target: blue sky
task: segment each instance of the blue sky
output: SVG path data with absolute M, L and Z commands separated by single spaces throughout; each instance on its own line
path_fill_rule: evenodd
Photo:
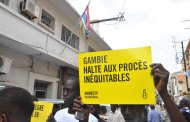
M 152 46 L 152 52 L 153 62 L 158 63 L 162 63 L 172 74 L 172 72 L 181 70 L 181 64 L 176 64 L 175 59 L 175 55 L 176 55 L 173 42 L 174 40 L 173 36 L 177 42 L 184 40 L 188 40 L 190 37 L 190 29 L 184 29 L 186 28 L 190 28 L 190 21 L 182 22 L 185 20 L 190 20 L 190 0 L 130 0 L 91 0 L 89 8 L 90 10 L 90 20 L 99 19 L 103 19 L 107 18 L 116 17 L 120 12 L 124 12 L 125 18 L 125 22 L 118 22 L 114 21 L 99 23 L 99 32 L 101 37 L 110 45 L 112 49 L 119 49 L 139 47 L 148 46 Z M 68 0 L 73 7 L 77 10 L 81 15 L 89 0 Z M 181 52 L 181 47 L 180 43 L 177 43 L 177 51 Z M 178 52 L 178 57 L 181 58 L 181 54 Z M 186 48 L 187 41 L 183 43 Z

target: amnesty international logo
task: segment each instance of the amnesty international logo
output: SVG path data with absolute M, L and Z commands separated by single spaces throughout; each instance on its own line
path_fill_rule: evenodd
M 143 91 L 142 95 L 143 99 L 147 99 L 148 95 L 147 91 L 145 90 L 147 89 L 143 89 Z
M 98 98 L 98 91 L 86 91 L 85 94 L 85 98 Z

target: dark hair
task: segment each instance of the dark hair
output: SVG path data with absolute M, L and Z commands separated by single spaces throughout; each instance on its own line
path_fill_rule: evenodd
M 32 95 L 31 94 L 33 101 L 34 101 L 38 102 L 38 98 L 36 96 Z
M 98 104 L 92 104 L 95 109 L 99 109 L 100 107 L 100 105 Z
M 155 109 L 155 105 L 150 105 L 150 107 L 152 110 Z
M 187 99 L 182 99 L 179 103 L 179 107 L 185 106 L 189 108 L 190 106 L 190 101 Z
M 23 88 L 15 87 L 8 87 L 0 91 L 0 112 L 8 115 L 8 117 L 11 117 L 18 121 L 19 120 L 25 122 L 30 122 L 31 116 L 34 109 L 34 106 L 33 99 L 30 93 L 24 89 Z
M 111 110 L 114 114 L 115 112 L 119 106 L 118 104 L 111 104 Z

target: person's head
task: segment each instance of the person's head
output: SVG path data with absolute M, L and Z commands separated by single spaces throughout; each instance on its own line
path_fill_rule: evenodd
M 89 112 L 93 115 L 98 119 L 100 119 L 99 114 L 100 105 L 98 104 L 90 104 L 88 105 L 89 109 Z
M 119 106 L 118 105 L 118 104 L 111 104 L 111 110 L 114 114 L 116 110 Z
M 36 96 L 32 95 L 32 97 L 33 101 L 34 101 L 38 102 L 38 98 Z
M 155 109 L 155 105 L 150 105 L 151 110 L 154 110 Z
M 145 105 L 120 105 L 121 112 L 123 116 L 123 118 L 124 118 L 126 122 L 146 122 L 147 120 L 146 114 Z
M 34 106 L 33 99 L 30 93 L 24 89 L 23 88 L 15 87 L 7 87 L 7 88 L 0 90 L 0 122 L 30 122 L 32 113 L 34 109 Z
M 63 97 L 65 105 L 68 107 L 71 105 L 72 105 L 73 102 L 75 98 L 79 96 L 80 92 L 79 85 L 79 79 L 75 77 L 72 76 L 70 77 L 66 80 L 65 79 L 63 90 Z
M 165 106 L 164 103 L 161 107 L 161 110 L 165 110 Z
M 179 106 L 180 108 L 189 107 L 189 103 L 190 104 L 188 100 L 187 99 L 183 99 L 179 102 Z
M 90 113 L 93 113 L 91 114 L 96 113 L 97 113 L 99 109 L 100 105 L 99 107 L 99 104 L 90 104 L 88 105 L 89 107 Z

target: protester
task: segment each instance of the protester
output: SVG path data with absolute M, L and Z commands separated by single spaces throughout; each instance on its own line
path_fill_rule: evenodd
M 161 114 L 161 115 L 163 122 L 171 122 L 170 119 L 169 115 L 168 114 L 167 110 L 166 110 L 164 105 L 161 106 L 161 112 L 160 110 Z
M 161 65 L 163 64 L 154 63 L 156 64 L 151 64 L 150 67 L 152 68 L 151 73 L 151 74 L 153 77 L 155 87 L 157 90 L 162 99 L 169 114 L 170 118 L 172 122 L 186 122 L 185 118 L 183 116 L 179 111 L 176 105 L 172 100 L 167 90 L 168 79 L 169 77 L 169 72 Z M 146 122 L 147 120 L 146 116 L 146 112 L 145 105 L 120 105 L 121 109 L 121 112 L 126 122 Z M 81 100 L 79 99 L 75 99 L 74 102 L 73 110 L 77 111 L 81 111 L 82 108 L 81 104 Z
M 148 114 L 148 122 L 163 122 L 162 119 L 161 114 L 157 111 L 155 109 L 155 105 L 151 105 L 150 107 L 151 109 Z
M 111 112 L 109 114 L 108 118 L 108 122 L 125 122 L 125 121 L 119 109 L 119 105 L 115 104 L 111 104 Z
M 64 102 L 66 106 L 66 108 L 62 109 L 57 112 L 56 113 L 54 117 L 57 122 L 77 122 L 79 121 L 75 118 L 73 108 L 72 110 L 74 99 L 78 97 L 80 92 L 79 85 L 79 79 L 75 77 L 69 77 L 64 83 L 63 92 L 63 96 Z M 84 117 L 84 121 L 93 122 L 98 122 L 98 120 L 93 115 L 89 113 L 89 109 L 87 104 L 84 109 L 85 109 Z
M 56 122 L 55 118 L 54 118 L 53 114 L 51 114 L 47 117 L 49 118 L 45 121 L 48 122 Z
M 34 109 L 33 97 L 31 96 L 29 92 L 22 88 L 16 87 L 7 87 L 7 88 L 0 90 L 0 122 L 30 122 L 31 120 L 31 116 Z
M 158 112 L 162 111 L 161 110 L 161 105 L 158 101 L 155 106 L 155 110 Z
M 183 92 L 183 99 L 185 99 L 189 100 L 189 97 L 187 93 L 185 92 Z
M 183 115 L 187 121 L 188 122 L 190 122 L 190 113 L 189 104 L 189 100 L 187 99 L 182 99 L 179 103 L 179 110 Z
M 122 114 L 125 121 L 128 122 L 147 122 L 147 112 L 145 108 L 145 105 L 120 105 L 121 111 Z
M 171 98 L 167 90 L 167 86 L 169 77 L 169 72 L 161 65 L 163 64 L 152 64 L 151 67 L 152 67 L 151 74 L 152 75 L 154 80 L 154 84 L 165 105 L 166 109 L 167 110 L 169 115 L 172 122 L 184 122 L 186 121 L 184 117 L 182 115 L 178 110 L 177 106 L 176 105 Z
M 98 122 L 105 122 L 99 115 L 100 105 L 98 104 L 90 104 L 89 106 L 88 104 L 89 110 L 89 112 L 93 115 L 98 119 Z
M 161 65 L 163 64 L 154 64 L 150 65 L 152 69 L 151 72 L 151 74 L 153 77 L 155 87 L 157 90 L 162 99 L 169 114 L 170 118 L 172 122 L 186 122 L 185 118 L 183 116 L 178 110 L 178 109 L 176 105 L 173 101 L 168 93 L 167 88 L 168 80 L 169 76 L 169 72 Z M 121 107 L 121 111 L 126 121 L 139 122 L 147 121 L 143 115 L 143 105 L 122 105 Z M 131 120 L 128 120 L 127 113 L 130 113 L 132 111 L 134 113 L 135 113 L 132 118 L 128 118 Z M 134 108 L 130 110 L 129 111 L 128 107 Z

